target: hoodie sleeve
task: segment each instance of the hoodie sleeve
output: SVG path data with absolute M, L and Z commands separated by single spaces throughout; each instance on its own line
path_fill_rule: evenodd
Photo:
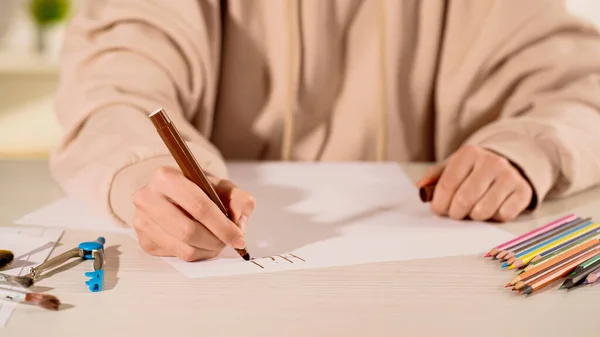
M 189 122 L 200 114 L 212 113 L 211 99 L 214 95 L 214 86 L 218 25 L 218 1 L 162 0 L 129 1 L 121 0 L 95 0 L 83 2 L 68 27 L 62 54 L 61 74 L 55 109 L 57 118 L 64 131 L 63 137 L 51 156 L 50 167 L 53 176 L 65 193 L 81 201 L 122 224 L 130 224 L 133 217 L 132 194 L 145 183 L 152 172 L 162 165 L 177 166 L 149 120 L 148 114 L 159 108 L 164 108 L 178 128 L 203 167 L 214 175 L 226 177 L 227 172 L 219 151 Z
M 550 0 L 542 1 L 500 0 L 476 1 L 449 1 L 447 30 L 438 88 L 440 109 L 457 109 L 451 114 L 459 118 L 449 124 L 461 129 L 469 136 L 463 143 L 475 144 L 499 153 L 514 163 L 522 170 L 533 186 L 538 204 L 546 198 L 567 196 L 596 185 L 600 182 L 600 76 L 600 35 L 593 25 L 570 14 L 563 1 Z

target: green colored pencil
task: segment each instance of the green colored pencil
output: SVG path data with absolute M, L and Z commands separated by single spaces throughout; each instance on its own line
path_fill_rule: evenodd
M 600 260 L 600 252 L 599 254 L 582 263 L 574 269 L 572 273 L 569 275 L 574 275 L 587 268 L 591 265 L 595 264 L 596 262 Z
M 579 268 L 581 265 L 577 267 L 577 271 L 570 275 L 569 275 L 559 289 L 570 289 L 575 287 L 583 283 L 588 275 L 597 270 L 600 269 L 600 260 L 597 259 L 594 263 L 589 264 L 584 268 Z M 585 263 L 589 262 L 590 260 L 589 258 Z

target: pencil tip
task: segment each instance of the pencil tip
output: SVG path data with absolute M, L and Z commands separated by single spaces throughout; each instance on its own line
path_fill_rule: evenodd
M 509 266 L 508 265 L 507 270 L 511 270 L 515 268 L 514 264 Z
M 574 280 L 568 279 L 563 282 L 559 289 L 569 289 L 575 286 L 575 282 L 572 281 Z
M 508 267 L 508 263 L 504 263 L 501 267 L 502 268 L 507 268 Z
M 246 254 L 242 256 L 243 259 L 247 261 L 249 261 L 251 257 L 250 256 L 247 252 Z

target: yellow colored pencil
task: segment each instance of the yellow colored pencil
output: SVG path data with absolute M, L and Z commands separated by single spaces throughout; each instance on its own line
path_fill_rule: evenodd
M 526 265 L 534 258 L 540 254 L 559 245 L 596 228 L 600 227 L 600 223 L 595 223 L 590 225 L 560 239 L 549 243 L 521 257 L 513 262 L 507 269 L 510 270 L 515 268 L 519 268 Z

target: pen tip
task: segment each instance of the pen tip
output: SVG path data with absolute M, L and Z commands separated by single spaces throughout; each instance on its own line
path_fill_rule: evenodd
M 235 249 L 238 253 L 244 260 L 249 261 L 251 259 L 250 254 L 246 251 L 245 247 L 244 249 Z

